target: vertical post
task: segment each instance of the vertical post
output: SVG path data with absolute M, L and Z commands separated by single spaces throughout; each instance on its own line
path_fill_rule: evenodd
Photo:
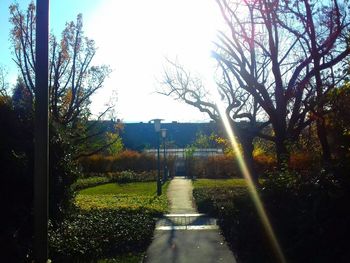
M 35 262 L 40 263 L 47 262 L 48 256 L 48 182 L 49 160 L 49 129 L 48 88 L 48 61 L 49 27 L 49 0 L 37 0 L 36 5 L 36 39 L 35 87 L 35 121 L 34 138 L 35 142 L 34 179 L 34 236 Z
M 160 136 L 159 132 L 155 133 L 157 134 L 157 166 L 158 170 L 157 181 L 157 194 L 159 197 L 162 193 L 160 175 L 160 142 L 159 138 Z
M 163 139 L 163 157 L 164 155 L 163 160 L 163 165 L 164 175 L 163 177 L 165 182 L 167 179 L 167 169 L 166 154 L 165 138 L 164 136 Z

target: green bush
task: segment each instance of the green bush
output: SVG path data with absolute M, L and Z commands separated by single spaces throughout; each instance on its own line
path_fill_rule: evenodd
M 131 211 L 143 211 L 144 213 L 151 214 L 154 216 L 159 216 L 167 212 L 167 200 L 165 196 L 157 197 L 159 196 L 151 196 L 120 194 L 119 195 L 105 194 L 91 195 L 79 194 L 76 198 L 75 202 L 78 207 L 84 210 L 105 209 L 113 209 L 117 210 L 122 209 L 127 209 Z
M 112 257 L 117 254 L 122 254 L 130 252 L 136 252 L 145 250 L 151 241 L 152 236 L 155 224 L 155 220 L 152 215 L 142 211 L 123 209 L 93 209 L 91 210 L 81 210 L 76 214 L 66 219 L 55 228 L 51 226 L 49 234 L 50 248 L 50 257 L 55 262 L 93 262 L 100 258 Z
M 157 171 L 154 170 L 150 171 L 145 171 L 137 173 L 133 171 L 129 170 L 125 171 L 123 171 L 119 173 L 113 174 L 115 175 L 112 174 L 113 181 L 119 183 L 142 182 L 155 181 L 157 177 Z
M 126 171 L 117 172 L 97 173 L 86 173 L 76 182 L 75 187 L 79 190 L 85 188 L 94 186 L 105 183 L 112 182 L 120 183 L 141 182 L 146 182 L 155 181 L 157 177 L 157 171 L 154 170 L 150 171 L 135 172 L 135 171 L 128 170 Z
M 231 186 L 195 187 L 193 193 L 199 212 L 207 213 L 214 217 L 218 218 L 218 223 L 225 238 L 238 258 L 239 262 L 273 262 L 269 254 L 268 242 L 262 234 L 264 233 L 262 229 L 253 203 L 250 198 L 247 188 L 238 184 L 237 186 Z
M 106 177 L 99 176 L 95 176 L 93 177 L 85 178 L 81 178 L 76 181 L 77 182 L 72 185 L 72 189 L 76 191 L 87 188 L 95 186 L 102 184 L 108 183 L 112 180 L 110 178 Z

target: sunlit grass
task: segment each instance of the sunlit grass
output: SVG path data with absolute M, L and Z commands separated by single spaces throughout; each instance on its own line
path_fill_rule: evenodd
M 163 193 L 160 197 L 156 195 L 156 186 L 155 182 L 140 182 L 138 183 L 127 183 L 123 184 L 111 183 L 81 190 L 75 198 L 75 203 L 79 208 L 84 210 L 99 209 L 116 209 L 139 210 L 157 215 L 168 212 L 168 201 L 166 195 L 167 188 L 169 183 L 168 182 L 163 185 Z
M 114 183 L 110 183 L 89 188 L 80 191 L 79 194 L 82 195 L 97 195 L 101 194 L 105 195 L 112 194 L 122 194 L 133 195 L 131 194 L 140 195 L 145 195 L 149 196 L 157 194 L 156 193 L 156 183 L 154 182 L 138 182 L 136 183 L 126 183 L 122 184 Z M 168 185 L 164 185 L 163 187 L 164 191 Z

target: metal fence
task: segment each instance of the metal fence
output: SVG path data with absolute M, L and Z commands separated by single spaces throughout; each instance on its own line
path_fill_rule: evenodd
M 220 148 L 196 148 L 198 149 L 194 149 L 192 157 L 203 157 L 203 158 L 215 156 L 222 155 L 224 154 L 222 149 Z M 185 148 L 172 148 L 174 149 L 169 148 L 171 149 L 166 149 L 166 156 L 169 157 L 169 156 L 181 158 L 185 158 L 186 156 L 186 152 L 190 151 L 189 150 Z M 157 156 L 157 149 L 148 149 L 143 151 L 146 153 L 156 156 Z M 161 155 L 163 155 L 163 151 L 161 148 Z

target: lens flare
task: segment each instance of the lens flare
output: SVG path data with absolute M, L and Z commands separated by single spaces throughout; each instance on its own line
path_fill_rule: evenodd
M 234 151 L 236 154 L 239 166 L 240 169 L 247 183 L 248 189 L 250 194 L 266 232 L 269 238 L 277 258 L 281 263 L 285 263 L 287 262 L 273 229 L 269 219 L 267 215 L 263 204 L 259 196 L 256 188 L 248 168 L 239 149 L 237 141 L 234 135 L 233 129 L 232 129 L 224 109 L 222 105 L 217 105 L 220 115 L 222 121 L 229 137 L 230 142 Z

